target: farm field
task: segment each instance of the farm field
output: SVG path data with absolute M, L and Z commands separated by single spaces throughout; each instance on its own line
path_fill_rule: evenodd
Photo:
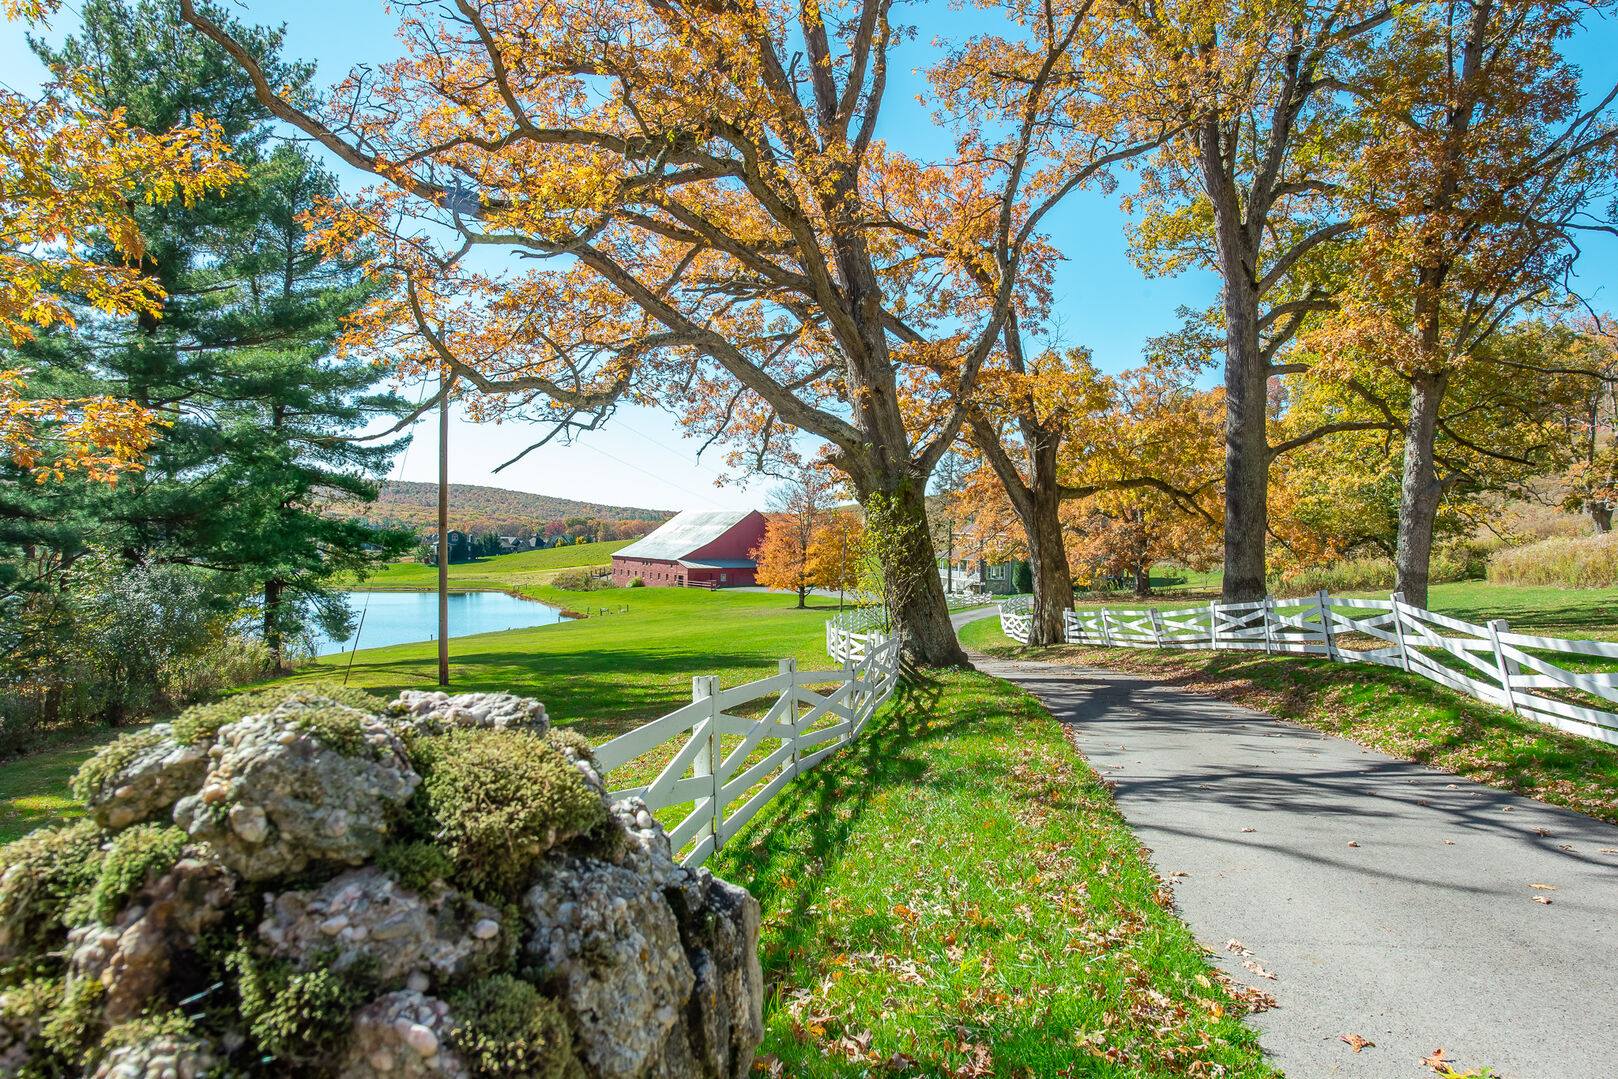
M 453 564 L 448 568 L 451 588 L 480 588 L 512 590 L 548 583 L 557 571 L 569 568 L 607 566 L 613 553 L 634 541 L 617 540 L 517 552 Z M 351 586 L 360 589 L 434 589 L 437 583 L 437 566 L 412 561 L 391 563 Z

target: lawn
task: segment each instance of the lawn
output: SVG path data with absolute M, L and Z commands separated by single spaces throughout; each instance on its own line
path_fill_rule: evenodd
M 961 635 L 968 647 L 993 654 L 1097 666 L 1146 675 L 1187 690 L 1212 695 L 1449 772 L 1618 823 L 1618 747 L 1558 731 L 1456 693 L 1423 678 L 1381 666 L 1336 663 L 1320 658 L 1253 653 L 1062 646 L 1027 650 L 1002 635 L 996 618 L 970 623 Z M 1548 616 L 1565 619 L 1569 610 L 1587 610 L 1576 599 Z
M 559 569 L 608 566 L 612 554 L 634 541 L 618 540 L 565 546 L 486 557 L 449 566 L 450 587 L 520 590 L 530 586 L 548 584 Z M 371 589 L 434 589 L 437 583 L 437 566 L 415 562 L 389 563 L 353 587 Z
M 792 656 L 808 667 L 825 668 L 823 621 L 836 610 L 835 602 L 812 600 L 809 610 L 796 610 L 792 595 L 770 593 L 643 588 L 566 591 L 543 585 L 526 585 L 523 593 L 559 607 L 609 609 L 611 613 L 560 624 L 451 639 L 451 691 L 505 690 L 542 699 L 557 725 L 572 725 L 597 744 L 690 700 L 692 675 L 717 674 L 726 686 L 775 671 L 778 658 Z M 105 730 L 85 734 L 0 766 L 0 842 L 12 840 L 35 827 L 77 816 L 81 810 L 66 794 L 66 779 L 94 749 L 120 732 Z M 349 679 L 349 683 L 389 697 L 406 688 L 436 688 L 436 645 L 430 641 L 357 652 L 333 656 L 302 667 L 286 680 L 292 683 Z M 548 551 L 501 556 L 508 559 L 553 552 Z
M 1100 782 L 1033 697 L 1003 682 L 971 673 L 951 673 L 906 687 L 854 744 L 787 788 L 710 864 L 716 873 L 749 886 L 764 908 L 761 955 L 767 982 L 764 1074 L 795 1076 L 925 1075 L 930 1076 L 1274 1076 L 1238 1015 L 1244 1008 L 1208 965 Z
M 1273 1076 L 1240 1014 L 1265 999 L 1223 981 L 1173 911 L 1171 891 L 1153 872 L 1100 782 L 1033 698 L 1001 681 L 962 671 L 908 683 L 850 747 L 784 789 L 710 864 L 714 871 L 750 888 L 763 905 L 761 956 L 768 982 L 764 1073 L 799 1076 L 862 1076 L 880 1072 L 949 1076 Z M 600 742 L 688 699 L 692 674 L 717 673 L 727 685 L 772 670 L 781 655 L 824 669 L 823 623 L 831 605 L 799 612 L 787 595 L 636 588 L 607 594 L 629 612 L 453 641 L 452 690 L 506 690 L 545 699 L 554 719 Z M 0 793 L 10 808 L 6 836 L 78 811 L 59 791 L 91 743 L 63 743 L 49 753 L 0 767 Z M 358 652 L 350 683 L 385 693 L 433 683 L 434 649 L 430 643 Z M 289 683 L 342 676 L 344 657 L 297 672 Z M 549 602 L 575 606 L 581 595 L 538 586 L 527 590 Z

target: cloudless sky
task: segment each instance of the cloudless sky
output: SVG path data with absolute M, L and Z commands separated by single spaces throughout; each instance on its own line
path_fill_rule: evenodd
M 491 470 L 535 440 L 537 429 L 523 424 L 475 424 L 453 416 L 450 434 L 451 482 L 483 484 L 616 505 L 674 509 L 750 508 L 762 504 L 766 483 L 715 485 L 725 469 L 715 450 L 697 459 L 697 443 L 684 438 L 676 424 L 660 411 L 636 407 L 621 409 L 602 430 L 587 433 L 569 445 L 549 445 L 496 475 Z M 1137 363 L 1144 340 L 1175 327 L 1180 306 L 1203 308 L 1217 300 L 1218 278 L 1205 271 L 1149 280 L 1129 261 L 1118 196 L 1082 190 L 1046 221 L 1066 260 L 1057 271 L 1052 331 L 1056 344 L 1089 346 L 1103 370 L 1118 370 Z M 230 5 L 243 21 L 287 24 L 286 55 L 317 62 L 316 84 L 326 85 L 341 77 L 353 63 L 382 62 L 397 55 L 396 21 L 380 0 L 251 0 Z M 884 108 L 881 134 L 897 147 L 923 157 L 942 153 L 948 142 L 915 96 L 924 88 L 920 72 L 934 54 L 933 39 L 965 37 L 981 13 L 931 1 L 896 9 L 919 28 L 915 40 L 903 45 Z M 1618 78 L 1618 22 L 1591 23 L 1568 47 L 1573 59 L 1583 67 L 1587 88 L 1610 87 Z M 1618 310 L 1618 244 L 1609 237 L 1591 237 L 1579 266 L 1579 287 L 1598 309 Z M 0 80 L 22 92 L 36 87 L 45 75 L 17 24 L 0 21 Z M 413 443 L 394 468 L 393 478 L 436 480 L 437 426 L 435 417 L 418 422 Z M 70 0 L 57 20 L 57 32 L 73 27 L 76 4 Z

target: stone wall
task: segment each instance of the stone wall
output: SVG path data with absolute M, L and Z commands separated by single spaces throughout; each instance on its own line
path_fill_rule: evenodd
M 86 764 L 74 782 L 91 815 L 76 825 L 37 832 L 0 851 L 0 1075 L 156 1077 L 223 1075 L 666 1077 L 746 1075 L 762 1033 L 757 904 L 745 890 L 675 862 L 660 824 L 635 799 L 610 803 L 587 743 L 551 726 L 540 703 L 503 694 L 406 693 L 390 704 L 333 686 L 234 697 L 117 741 Z

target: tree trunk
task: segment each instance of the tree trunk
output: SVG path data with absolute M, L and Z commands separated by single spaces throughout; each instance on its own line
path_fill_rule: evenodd
M 1060 503 L 1053 480 L 1030 491 L 1029 513 L 1021 515 L 1028 541 L 1033 582 L 1032 616 L 1028 644 L 1033 645 L 1059 644 L 1065 641 L 1064 613 L 1073 606 L 1074 598 L 1071 570 L 1062 533 L 1059 512 Z
M 1150 578 L 1149 567 L 1143 564 L 1137 564 L 1133 569 L 1134 587 L 1133 592 L 1135 597 L 1147 597 L 1150 593 Z
M 897 477 L 855 476 L 867 522 L 867 533 L 874 539 L 883 572 L 884 599 L 893 618 L 903 654 L 907 661 L 918 666 L 970 666 L 951 623 L 925 511 L 925 479 L 906 475 Z
M 1227 276 L 1225 288 L 1226 342 L 1226 445 L 1223 601 L 1243 602 L 1261 599 L 1266 594 L 1267 478 L 1268 471 L 1266 365 L 1258 344 L 1256 296 L 1243 274 Z
M 280 628 L 280 614 L 284 582 L 277 579 L 265 580 L 263 587 L 263 635 L 266 643 L 270 650 L 275 670 L 284 670 L 283 643 Z
M 1592 520 L 1596 535 L 1611 533 L 1614 513 L 1614 507 L 1612 503 L 1607 501 L 1590 500 L 1587 504 L 1587 508 Z
M 1402 592 L 1406 603 L 1420 608 L 1427 608 L 1431 554 L 1437 512 L 1444 488 L 1437 475 L 1434 457 L 1437 420 L 1447 381 L 1446 375 L 1422 373 L 1414 378 L 1405 442 L 1396 556 L 1396 590 Z

